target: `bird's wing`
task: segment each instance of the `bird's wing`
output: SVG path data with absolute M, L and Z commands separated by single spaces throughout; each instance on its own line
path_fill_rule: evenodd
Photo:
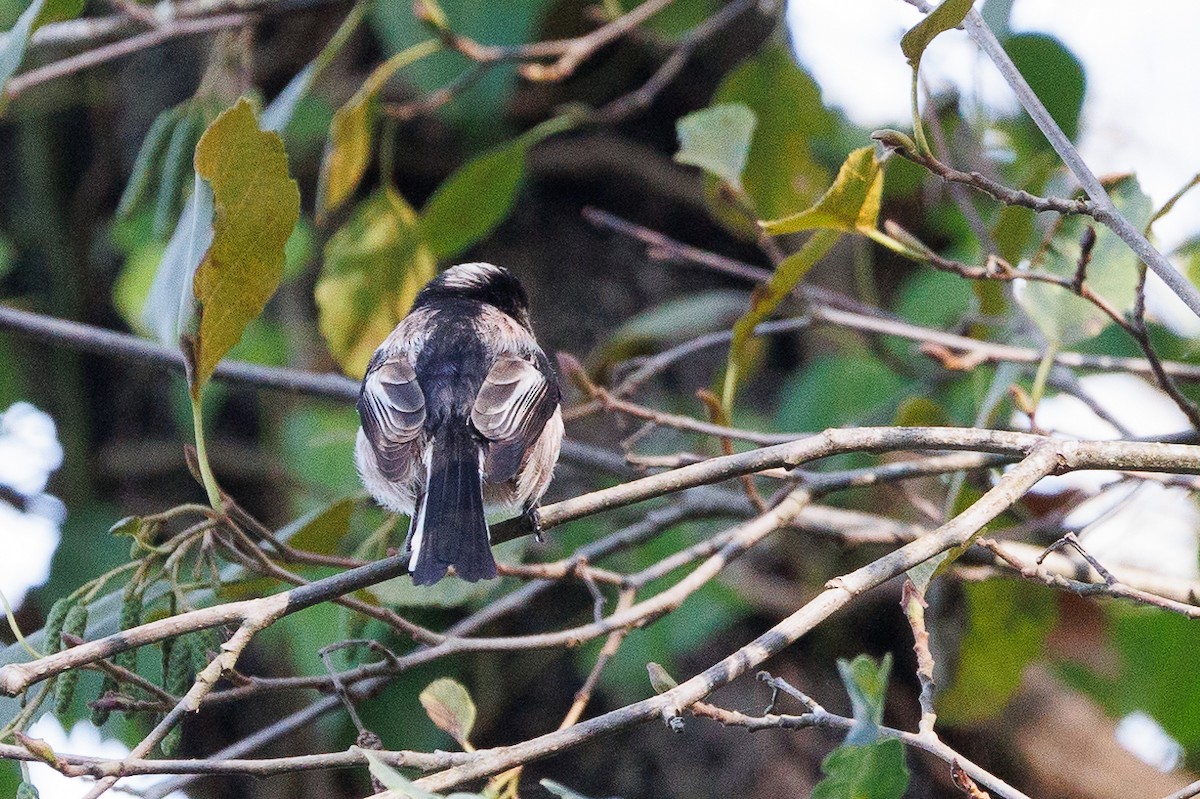
M 364 380 L 357 406 L 364 433 L 376 456 L 380 470 L 386 478 L 394 480 L 402 479 L 409 471 L 412 459 L 416 453 L 415 443 L 421 434 L 425 418 L 425 400 L 412 365 L 402 357 L 384 358 L 371 365 Z
M 537 439 L 559 405 L 559 389 L 548 362 L 537 365 L 516 357 L 501 357 L 491 368 L 474 402 L 471 418 L 475 427 L 488 442 L 483 469 L 485 481 L 499 483 L 514 479 L 519 469 L 524 455 Z

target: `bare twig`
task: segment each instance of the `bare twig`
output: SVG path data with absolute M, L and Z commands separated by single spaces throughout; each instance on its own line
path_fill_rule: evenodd
M 695 716 L 710 719 L 726 726 L 742 727 L 750 731 L 773 729 L 786 729 L 797 730 L 817 728 L 847 731 L 853 727 L 854 719 L 830 713 L 819 706 L 802 715 L 778 715 L 769 713 L 762 716 L 752 716 L 736 711 L 727 710 L 705 702 L 698 702 L 690 709 Z M 904 731 L 881 725 L 878 729 L 881 736 L 900 740 L 908 745 L 928 752 L 948 763 L 960 767 L 970 778 L 986 785 L 998 795 L 1007 799 L 1029 799 L 1026 795 L 963 756 L 936 738 Z
M 970 540 L 984 525 L 1023 495 L 1033 484 L 1056 469 L 1060 461 L 1052 443 L 1034 449 L 1025 460 L 1007 472 L 996 485 L 967 510 L 926 537 L 910 543 L 856 571 L 830 581 L 825 591 L 761 636 L 703 672 L 664 693 L 558 731 L 514 745 L 475 752 L 471 761 L 417 781 L 425 789 L 441 790 L 580 745 L 590 739 L 654 719 L 695 704 L 717 688 L 728 683 L 800 638 L 821 621 L 867 590 L 948 549 Z M 391 799 L 398 799 L 394 794 L 380 794 Z
M 990 58 L 1014 92 L 1018 99 L 1095 205 L 1093 216 L 1108 227 L 1124 241 L 1143 263 L 1152 269 L 1177 296 L 1196 314 L 1200 317 L 1200 292 L 1168 262 L 1166 258 L 1120 213 L 1103 187 L 1074 146 L 1062 131 L 1016 67 L 996 37 L 987 27 L 979 11 L 972 9 L 965 18 L 964 25 L 968 34 Z
M 810 304 L 809 317 L 812 323 L 825 323 L 935 345 L 949 351 L 967 354 L 973 364 L 1004 362 L 1038 364 L 1045 354 L 1035 349 L 982 341 L 910 324 L 826 290 L 802 283 L 797 289 Z M 756 283 L 764 283 L 772 277 L 770 270 L 684 244 L 663 234 L 599 210 L 584 209 L 584 217 L 594 224 L 637 239 L 648 246 L 650 256 L 663 260 L 691 264 Z M 1154 375 L 1154 366 L 1146 359 L 1090 355 L 1064 351 L 1055 354 L 1055 363 L 1064 367 L 1129 372 L 1150 376 Z M 1165 373 L 1184 380 L 1200 380 L 1200 366 L 1175 362 L 1162 362 Z
M 917 660 L 917 674 L 920 685 L 920 694 L 919 698 L 921 713 L 918 730 L 921 736 L 935 736 L 934 727 L 936 721 L 936 714 L 933 703 L 935 686 L 934 677 L 934 662 L 929 643 L 929 635 L 925 622 L 925 610 L 927 606 L 922 591 L 909 579 L 905 581 L 901 604 L 912 628 L 914 639 L 913 647 Z

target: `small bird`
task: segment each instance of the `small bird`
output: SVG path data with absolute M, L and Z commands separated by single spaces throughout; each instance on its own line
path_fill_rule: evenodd
M 382 507 L 411 516 L 406 548 L 410 553 L 409 570 L 416 585 L 436 584 L 452 566 L 459 577 L 472 582 L 497 576 L 484 505 L 528 515 L 536 526 L 536 505 L 546 491 L 558 458 L 563 431 L 559 386 L 552 366 L 533 335 L 525 289 L 509 270 L 485 262 L 452 266 L 430 281 L 418 294 L 412 308 L 373 355 L 364 377 L 357 405 L 360 421 L 354 458 L 363 483 Z

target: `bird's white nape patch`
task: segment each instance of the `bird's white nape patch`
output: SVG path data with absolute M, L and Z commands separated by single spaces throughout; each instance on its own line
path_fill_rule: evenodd
M 501 269 L 494 265 L 482 262 L 454 265 L 441 274 L 441 282 L 445 287 L 466 289 L 484 286 L 501 274 Z

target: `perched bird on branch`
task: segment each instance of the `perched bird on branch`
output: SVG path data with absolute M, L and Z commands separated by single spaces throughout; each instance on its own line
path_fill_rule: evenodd
M 470 582 L 497 576 L 484 505 L 530 516 L 536 530 L 536 508 L 551 479 L 563 433 L 559 387 L 552 366 L 533 335 L 525 289 L 509 270 L 482 262 L 453 266 L 428 283 L 418 295 L 411 310 L 376 351 L 366 370 L 357 406 L 361 422 L 354 455 L 364 485 L 382 506 L 411 516 L 406 546 L 410 554 L 409 568 L 415 585 L 435 584 L 452 567 L 458 576 Z

